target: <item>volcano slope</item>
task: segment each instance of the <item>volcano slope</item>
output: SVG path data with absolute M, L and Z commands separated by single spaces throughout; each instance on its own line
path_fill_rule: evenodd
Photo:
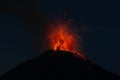
M 120 80 L 120 78 L 119 76 L 108 71 L 104 69 L 98 65 L 94 63 L 90 60 L 88 59 L 84 60 L 83 58 L 77 57 L 70 52 L 64 51 L 56 51 L 50 50 L 41 55 L 35 59 L 31 60 L 29 60 L 17 66 L 13 69 L 0 77 L 0 80 L 65 80 L 63 79 L 68 80 Z

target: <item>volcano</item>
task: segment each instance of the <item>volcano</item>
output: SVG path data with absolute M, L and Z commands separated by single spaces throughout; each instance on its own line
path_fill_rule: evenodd
M 50 50 L 48 51 L 36 58 L 31 60 L 29 60 L 21 64 L 20 64 L 10 71 L 0 77 L 0 80 L 120 80 L 120 78 L 119 76 L 104 69 L 98 65 L 87 58 L 88 59 L 85 59 L 81 57 L 77 57 L 71 52 L 56 50 L 58 51 Z

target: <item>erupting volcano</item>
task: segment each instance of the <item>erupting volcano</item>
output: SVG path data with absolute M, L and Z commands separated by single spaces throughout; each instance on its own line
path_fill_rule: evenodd
M 78 46 L 81 46 L 79 42 L 81 39 L 78 35 L 69 25 L 70 24 L 63 23 L 61 24 L 53 25 L 49 31 L 50 32 L 48 36 L 49 48 L 53 49 L 48 51 L 47 51 L 43 54 L 42 54 L 38 57 L 34 59 L 29 60 L 19 65 L 10 71 L 5 74 L 1 76 L 0 75 L 0 80 L 120 80 L 120 78 L 119 76 L 104 69 L 95 63 L 92 63 L 92 61 L 82 54 L 82 51 L 80 47 Z
M 70 25 L 70 23 L 64 22 L 62 23 L 54 24 L 51 26 L 50 27 L 48 38 L 50 47 L 51 48 L 54 50 L 59 50 L 72 52 L 74 55 L 81 57 L 84 59 L 86 59 L 86 57 L 82 54 L 81 50 L 81 46 L 80 43 L 81 39 L 75 30 L 76 29 L 73 29 Z

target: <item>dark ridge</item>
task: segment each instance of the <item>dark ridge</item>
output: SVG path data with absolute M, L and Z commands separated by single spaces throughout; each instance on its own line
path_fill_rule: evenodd
M 64 51 L 56 51 L 50 50 L 41 55 L 35 59 L 31 60 L 29 60 L 19 65 L 10 71 L 0 77 L 0 80 L 65 80 L 84 80 L 120 80 L 120 78 L 119 76 L 108 71 L 102 68 L 98 65 L 94 63 L 93 64 L 91 60 L 85 60 L 81 58 L 79 58 L 73 55 L 73 53 Z

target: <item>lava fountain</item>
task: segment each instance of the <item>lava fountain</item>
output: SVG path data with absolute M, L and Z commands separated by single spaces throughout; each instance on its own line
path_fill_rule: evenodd
M 49 29 L 48 41 L 49 43 L 50 48 L 52 48 L 54 50 L 60 50 L 72 52 L 73 54 L 80 57 L 84 59 L 86 59 L 86 57 L 82 54 L 81 47 L 79 41 L 80 43 L 81 39 L 77 33 L 76 33 L 75 29 L 72 28 L 70 24 L 71 23 L 63 22 L 65 23 L 52 24 Z

